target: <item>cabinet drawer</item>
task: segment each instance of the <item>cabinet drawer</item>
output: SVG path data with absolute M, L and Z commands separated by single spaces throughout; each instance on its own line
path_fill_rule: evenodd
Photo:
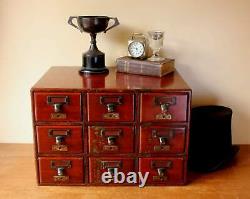
M 34 98 L 35 120 L 38 121 L 81 121 L 81 94 L 79 93 L 70 93 L 64 92 L 66 93 L 53 92 L 43 93 L 37 92 L 39 93 L 34 93 Z
M 38 158 L 39 163 L 40 179 L 40 183 L 43 184 L 78 184 L 83 183 L 84 176 L 83 169 L 83 159 L 81 158 L 77 158 L 55 157 L 51 158 L 47 157 L 42 157 Z
M 143 93 L 142 95 L 141 93 L 140 114 L 140 121 L 143 122 L 148 122 L 152 121 L 163 122 L 169 121 L 178 122 L 186 121 L 187 119 L 187 109 L 188 95 L 186 94 L 178 94 L 156 93 Z
M 117 157 L 108 157 L 96 158 L 92 157 L 90 158 L 89 159 L 89 173 L 90 183 L 97 184 L 104 184 L 102 181 L 101 177 L 104 172 L 110 172 L 112 176 L 113 172 L 116 167 L 118 172 L 122 172 L 126 175 L 129 172 L 135 171 L 135 161 L 133 158 Z M 115 183 L 111 183 L 109 184 L 113 184 Z M 122 185 L 124 184 L 120 184 L 118 185 Z M 124 183 L 125 185 L 127 184 L 125 183 Z
M 145 172 L 149 172 L 149 176 L 146 184 L 156 184 L 154 185 L 161 184 L 182 184 L 184 181 L 184 173 L 183 175 L 184 162 L 183 158 L 169 158 L 164 157 L 160 158 L 140 158 L 139 161 L 139 170 L 144 176 Z
M 89 147 L 89 152 L 92 153 L 132 153 L 134 150 L 134 127 L 128 126 L 122 126 L 116 127 L 118 126 L 91 126 L 93 127 L 88 127 Z
M 134 119 L 134 95 L 129 93 L 88 93 L 87 95 L 88 111 L 88 121 L 133 121 Z
M 185 148 L 185 127 L 165 127 L 155 126 L 151 126 L 149 127 L 141 127 L 140 130 L 140 153 L 183 153 Z
M 81 153 L 83 150 L 82 128 L 81 126 L 38 126 L 36 127 L 37 137 L 38 153 Z

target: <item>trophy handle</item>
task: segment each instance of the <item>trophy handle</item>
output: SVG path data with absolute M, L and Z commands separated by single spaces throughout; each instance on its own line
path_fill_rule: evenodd
M 120 24 L 117 18 L 110 17 L 109 19 L 113 19 L 114 20 L 114 24 L 108 28 L 104 30 L 104 34 L 105 33 L 109 30 Z
M 69 24 L 78 29 L 82 32 L 78 26 L 73 23 L 73 19 L 77 19 L 77 16 L 70 16 L 68 20 L 68 24 Z

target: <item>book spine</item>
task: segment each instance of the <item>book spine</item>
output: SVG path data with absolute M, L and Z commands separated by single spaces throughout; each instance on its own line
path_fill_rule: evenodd
M 142 64 L 137 62 L 129 62 L 125 60 L 117 60 L 117 71 L 119 72 L 123 72 L 127 73 L 136 74 L 145 75 L 156 76 L 160 77 L 161 76 L 161 72 L 159 67 L 155 67 L 155 65 L 145 64 L 146 63 Z

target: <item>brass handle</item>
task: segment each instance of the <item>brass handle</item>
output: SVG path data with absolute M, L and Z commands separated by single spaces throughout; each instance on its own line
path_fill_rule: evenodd
M 161 145 L 165 145 L 166 144 L 168 140 L 172 139 L 174 137 L 175 133 L 173 129 L 164 129 L 160 130 L 154 129 L 152 131 L 152 137 L 154 138 L 158 138 Z
M 47 99 L 47 104 L 48 104 L 52 106 L 53 106 L 54 110 L 55 113 L 59 113 L 62 112 L 62 108 L 64 104 L 69 104 L 69 97 L 67 96 L 48 96 Z
M 56 136 L 55 138 L 57 146 L 58 145 L 59 145 L 63 143 L 64 141 L 64 136 Z
M 64 167 L 58 167 L 57 170 L 57 175 L 60 176 L 64 176 Z
M 54 106 L 54 112 L 56 113 L 60 113 L 62 110 L 62 104 L 60 103 L 56 103 L 52 105 Z
M 164 177 L 166 170 L 166 168 L 157 168 L 157 172 L 160 177 Z
M 63 152 L 68 151 L 68 146 L 62 143 L 66 142 L 65 141 L 65 138 L 68 136 L 70 136 L 70 130 L 66 129 L 68 130 L 58 129 L 49 129 L 48 134 L 49 137 L 54 137 L 55 139 L 55 143 L 57 144 L 50 146 L 53 148 L 50 150 L 55 151 Z
M 159 105 L 161 106 L 161 111 L 163 112 L 167 112 L 169 108 L 170 104 L 167 103 Z
M 71 136 L 70 135 L 70 130 L 68 129 L 64 130 L 66 129 L 49 129 L 48 132 L 48 136 L 51 137 L 55 137 L 56 144 L 60 144 L 64 141 L 65 137 Z
M 166 145 L 167 141 L 167 137 L 159 137 L 160 146 L 161 145 Z
M 105 105 L 107 109 L 108 113 L 111 113 L 115 111 L 116 106 L 121 105 L 122 103 L 123 97 L 121 96 L 101 96 L 100 99 L 100 104 Z
M 98 134 L 102 137 L 106 137 L 113 136 L 118 137 L 122 136 L 122 129 L 118 129 L 114 128 L 116 129 L 108 128 L 103 128 L 100 130 L 100 134 Z
M 111 113 L 115 111 L 115 108 L 116 104 L 112 103 L 108 103 L 110 104 L 106 104 L 107 109 L 109 113 Z
M 155 105 L 156 105 L 160 106 L 162 112 L 168 112 L 170 106 L 175 105 L 176 105 L 176 97 L 162 96 L 160 97 L 155 97 Z
M 61 161 L 53 161 L 53 159 L 50 163 L 50 165 L 51 169 L 55 169 L 57 173 L 57 175 L 53 176 L 54 181 L 57 182 L 64 182 L 69 181 L 69 176 L 66 176 L 65 173 L 65 169 L 68 168 L 68 169 L 71 168 L 71 161 L 66 161 L 68 160 L 64 161 L 63 160 Z
M 114 136 L 109 136 L 107 137 L 108 143 L 108 145 L 115 145 L 116 139 L 116 137 Z
M 172 161 L 160 161 L 156 160 L 158 161 L 151 161 L 151 168 L 156 170 L 157 171 L 157 175 L 155 176 L 153 176 L 153 181 L 164 181 L 168 180 L 167 171 L 167 170 L 172 168 L 172 163 L 173 165 Z

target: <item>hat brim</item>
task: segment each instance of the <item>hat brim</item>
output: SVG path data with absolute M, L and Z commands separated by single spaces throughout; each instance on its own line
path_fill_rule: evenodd
M 235 145 L 233 145 L 230 150 L 227 151 L 229 152 L 222 157 L 219 157 L 215 159 L 208 160 L 206 163 L 202 163 L 201 161 L 195 163 L 195 162 L 189 165 L 189 169 L 193 171 L 202 172 L 212 172 L 223 168 L 228 165 L 238 152 L 239 150 L 239 146 Z

